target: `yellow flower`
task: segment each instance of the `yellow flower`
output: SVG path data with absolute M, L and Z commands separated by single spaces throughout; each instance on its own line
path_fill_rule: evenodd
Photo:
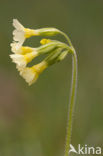
M 27 67 L 21 70 L 20 73 L 20 74 L 30 86 L 32 84 L 35 82 L 36 82 L 37 79 L 41 72 L 42 73 L 48 66 L 48 65 L 46 61 L 42 61 L 42 62 L 38 64 L 31 67 Z
M 52 36 L 60 33 L 60 31 L 58 29 L 54 28 L 48 28 L 34 29 L 25 28 L 17 19 L 13 19 L 13 25 L 15 28 L 14 32 L 13 30 L 13 34 L 14 38 L 13 36 L 14 41 L 18 42 L 21 46 L 24 42 L 25 40 L 25 39 L 30 37 L 33 36 L 40 36 L 38 35 L 43 36 Z
M 25 40 L 25 39 L 30 37 L 33 36 L 38 36 L 38 30 L 30 29 L 26 28 L 21 24 L 20 23 L 17 19 L 13 19 L 13 25 L 15 28 L 14 32 L 13 30 L 13 34 L 14 38 L 13 36 L 14 41 L 18 42 L 21 46 L 24 42 Z
M 32 58 L 33 60 L 37 55 L 38 57 L 38 52 L 37 51 L 33 51 L 35 52 L 28 53 L 24 55 L 18 54 L 11 54 L 10 57 L 11 58 L 13 62 L 17 64 L 17 68 L 20 69 L 18 68 L 22 68 L 26 67 L 26 66 L 31 60 L 32 62 Z
M 16 54 L 23 54 L 30 53 L 31 52 L 36 51 L 36 48 L 26 47 L 28 46 L 22 46 L 18 43 L 16 42 L 14 42 L 10 44 L 11 48 L 11 51 Z
M 23 44 L 26 38 L 28 38 L 32 36 L 51 36 L 62 33 L 58 29 L 54 28 L 49 28 L 33 29 L 25 28 L 17 19 L 13 19 L 13 25 L 15 28 L 15 30 L 13 32 L 13 41 L 10 45 L 11 47 L 11 51 L 15 54 L 11 54 L 10 57 L 12 60 L 16 65 L 17 70 L 19 71 L 21 76 L 25 79 L 28 84 L 30 85 L 36 81 L 39 75 L 44 69 L 53 64 L 61 60 L 66 56 L 67 52 L 66 52 L 61 55 L 61 54 L 63 51 L 63 50 L 67 49 L 67 45 L 61 42 L 54 40 L 47 39 L 43 39 L 39 42 L 42 44 L 38 47 L 34 48 L 26 46 L 23 46 Z M 27 64 L 31 62 L 34 58 L 40 55 L 44 55 L 47 54 L 49 55 L 40 63 L 31 67 L 27 67 Z

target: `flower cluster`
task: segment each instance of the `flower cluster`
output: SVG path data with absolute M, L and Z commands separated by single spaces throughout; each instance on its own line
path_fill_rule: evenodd
M 25 46 L 23 46 L 24 41 L 28 38 L 32 37 L 33 36 L 52 36 L 60 33 L 61 32 L 57 29 L 55 28 L 51 28 L 33 29 L 25 28 L 22 24 L 21 25 L 17 19 L 13 19 L 13 25 L 15 29 L 13 32 L 13 42 L 9 45 L 11 45 L 11 51 L 14 53 L 9 56 L 16 65 L 17 70 L 19 71 L 21 76 L 25 79 L 26 82 L 30 85 L 36 81 L 40 73 L 41 73 L 49 66 L 55 63 L 60 61 L 65 58 L 65 57 L 68 53 L 69 50 L 70 52 L 70 48 L 67 44 L 54 40 L 46 39 L 42 39 L 40 42 L 41 45 L 40 46 L 36 48 Z M 43 54 L 47 54 L 48 55 L 44 60 L 37 64 L 32 66 L 33 67 L 28 67 L 28 63 L 29 63 L 36 57 Z

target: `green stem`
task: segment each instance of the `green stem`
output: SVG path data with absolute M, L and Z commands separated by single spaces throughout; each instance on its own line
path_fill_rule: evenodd
M 64 32 L 60 31 L 60 34 L 64 36 L 68 42 L 71 47 L 73 47 L 72 43 L 70 39 Z
M 72 62 L 73 67 L 72 68 L 72 80 L 71 89 L 71 93 L 69 107 L 69 111 L 68 118 L 69 116 L 68 120 L 67 131 L 66 142 L 65 151 L 65 155 L 63 156 L 69 156 L 69 151 L 71 140 L 72 129 L 73 117 L 74 108 L 75 100 L 76 92 L 77 78 L 77 58 L 76 53 L 77 52 L 73 51 Z
M 77 57 L 76 52 L 74 48 L 70 39 L 69 38 L 64 32 L 60 31 L 60 35 L 61 33 L 67 40 L 71 48 L 72 56 L 72 77 L 71 90 L 70 99 L 69 108 L 68 117 L 67 132 L 66 139 L 65 152 L 64 156 L 68 156 L 70 155 L 69 152 L 71 140 L 72 131 L 73 117 L 74 107 L 76 94 L 77 78 Z

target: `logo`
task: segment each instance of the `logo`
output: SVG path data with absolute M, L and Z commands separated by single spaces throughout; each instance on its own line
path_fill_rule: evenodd
M 86 145 L 82 146 L 79 144 L 78 143 L 78 147 L 76 150 L 72 144 L 70 144 L 70 148 L 69 153 L 73 152 L 74 153 L 83 155 L 81 154 L 89 154 L 87 155 L 91 154 L 89 155 L 94 154 L 100 155 L 102 152 L 101 147 L 90 147 Z

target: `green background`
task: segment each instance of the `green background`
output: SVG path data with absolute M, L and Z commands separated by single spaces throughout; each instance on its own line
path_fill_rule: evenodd
M 10 45 L 12 41 L 12 33 L 13 29 L 12 24 L 12 19 L 16 18 L 26 27 L 37 29 L 43 27 L 55 27 L 67 33 L 71 39 L 77 52 L 78 58 L 78 79 L 77 98 L 75 108 L 72 138 L 72 144 L 77 148 L 78 144 L 92 146 L 99 146 L 103 148 L 103 1 L 101 0 L 36 0 L 1 0 L 0 3 L 0 156 L 63 156 L 65 143 L 68 104 L 70 91 L 71 75 L 72 62 L 71 55 L 68 55 L 65 60 L 48 68 L 40 77 L 36 83 L 29 87 L 20 76 L 10 58 L 9 59 L 9 54 L 11 54 Z M 40 37 L 36 37 L 26 40 L 25 45 L 37 47 L 39 44 Z M 53 38 L 65 41 L 63 37 L 58 36 Z

